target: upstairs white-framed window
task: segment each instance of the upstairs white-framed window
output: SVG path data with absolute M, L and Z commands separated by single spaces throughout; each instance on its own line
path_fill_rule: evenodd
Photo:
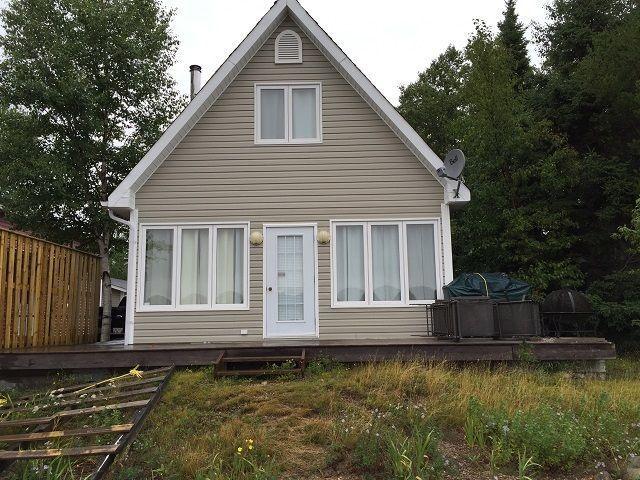
M 140 261 L 137 307 L 139 311 L 230 310 L 248 309 L 248 281 L 249 269 L 248 256 L 249 248 L 248 239 L 249 223 L 217 223 L 213 224 L 185 224 L 177 225 L 141 224 Z
M 332 239 L 331 243 L 332 307 L 361 307 L 402 306 L 433 303 L 441 289 L 441 257 L 439 235 L 439 224 L 437 219 L 418 220 L 331 221 Z
M 322 143 L 322 111 L 321 104 L 322 94 L 320 82 L 293 82 L 289 83 L 275 83 L 255 84 L 255 144 L 289 144 Z

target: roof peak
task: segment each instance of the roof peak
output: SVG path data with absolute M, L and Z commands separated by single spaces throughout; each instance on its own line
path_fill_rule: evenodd
M 109 208 L 126 210 L 135 208 L 135 193 L 162 163 L 208 109 L 213 105 L 257 51 L 264 43 L 288 14 L 305 34 L 325 56 L 333 66 L 394 132 L 425 167 L 430 171 L 445 190 L 444 203 L 468 203 L 470 195 L 468 190 L 463 184 L 459 196 L 454 196 L 457 183 L 437 176 L 437 169 L 443 166 L 442 161 L 362 72 L 355 65 L 342 50 L 305 10 L 297 0 L 277 0 L 249 33 L 211 77 L 187 106 L 177 117 L 158 140 L 109 197 L 108 204 Z

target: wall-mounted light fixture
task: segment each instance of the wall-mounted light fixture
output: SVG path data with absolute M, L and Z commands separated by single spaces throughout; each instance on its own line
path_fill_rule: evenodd
M 262 232 L 258 231 L 252 231 L 250 235 L 250 241 L 251 245 L 256 246 L 262 245 L 264 240 Z
M 327 230 L 319 230 L 317 236 L 317 240 L 319 244 L 329 244 L 331 239 L 330 234 Z

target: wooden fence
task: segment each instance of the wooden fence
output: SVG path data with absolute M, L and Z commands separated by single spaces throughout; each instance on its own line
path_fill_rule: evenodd
M 97 256 L 11 231 L 0 229 L 0 349 L 88 343 L 97 341 L 100 279 L 100 262 Z

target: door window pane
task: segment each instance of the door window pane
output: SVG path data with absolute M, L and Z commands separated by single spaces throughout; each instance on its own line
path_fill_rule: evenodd
M 292 138 L 297 139 L 312 139 L 317 137 L 316 88 L 292 88 Z
M 260 94 L 260 138 L 265 139 L 285 139 L 285 89 L 266 89 L 264 88 L 259 90 Z
M 372 279 L 373 301 L 401 301 L 401 296 L 400 258 L 399 251 L 399 230 L 397 225 L 371 225 L 371 231 Z
M 208 303 L 208 270 L 209 260 L 208 256 L 209 246 L 209 229 L 183 229 L 181 239 L 180 290 L 180 303 L 183 305 L 200 305 Z
M 244 298 L 245 247 L 244 228 L 217 228 L 216 255 L 216 304 L 244 304 Z
M 409 300 L 434 300 L 436 296 L 437 285 L 436 284 L 436 264 L 434 238 L 434 225 L 430 224 L 407 224 L 406 228 L 407 240 L 408 274 Z
M 304 320 L 304 300 L 303 277 L 303 235 L 286 235 L 284 236 L 277 236 L 277 282 L 278 304 L 278 321 L 293 322 Z
M 153 229 L 151 230 L 146 230 L 145 249 L 145 270 L 144 293 L 144 305 L 172 305 L 173 247 L 173 229 Z
M 340 225 L 336 227 L 336 267 L 337 301 L 341 302 L 346 301 L 365 301 L 364 248 L 363 225 Z

